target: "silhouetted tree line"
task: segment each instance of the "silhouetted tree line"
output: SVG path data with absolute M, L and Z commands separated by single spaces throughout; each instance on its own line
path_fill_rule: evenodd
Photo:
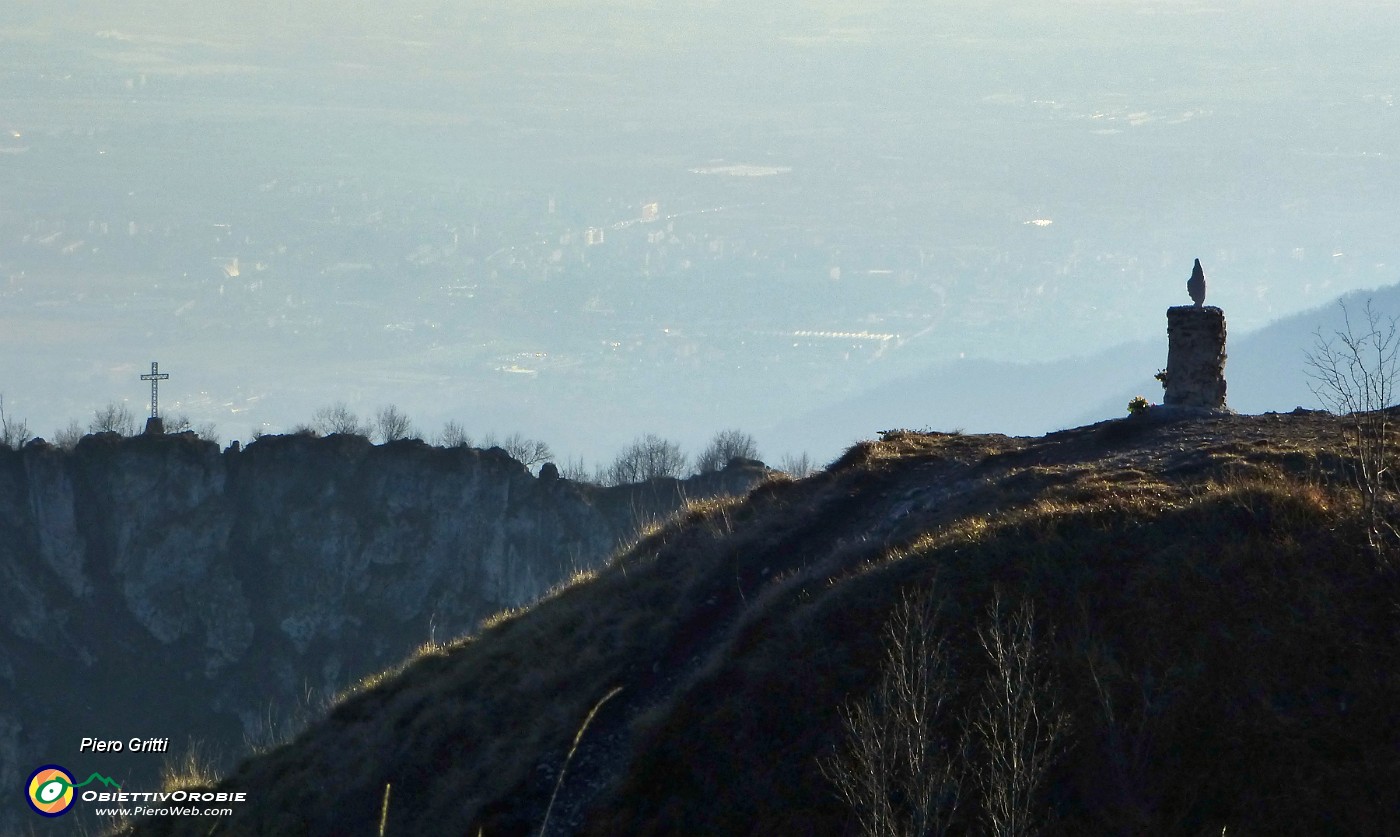
M 705 448 L 692 460 L 677 442 L 649 433 L 639 437 L 617 453 L 611 462 L 589 468 L 582 459 L 571 460 L 555 468 L 560 478 L 608 486 L 634 483 L 661 478 L 678 478 L 721 471 L 735 461 L 761 459 L 754 436 L 737 429 L 726 429 L 715 434 Z M 393 405 L 382 407 L 370 418 L 363 418 L 342 401 L 314 411 L 310 421 L 292 427 L 291 434 L 319 437 L 340 434 L 360 436 L 382 444 L 409 439 L 424 439 L 409 416 Z M 475 440 L 458 421 L 447 421 L 432 442 L 445 448 L 468 447 L 499 448 L 535 472 L 556 457 L 549 443 L 516 432 L 502 438 L 489 433 Z M 137 433 L 142 425 L 128 404 L 112 402 L 96 410 L 85 428 L 77 419 L 55 432 L 51 443 L 72 450 L 85 434 L 113 433 L 128 437 Z M 18 449 L 34 438 L 25 422 L 9 416 L 0 395 L 0 444 Z M 201 438 L 218 443 L 220 439 L 214 422 L 193 423 L 188 416 L 180 414 L 163 418 L 166 434 L 193 432 Z M 817 469 L 810 457 L 805 453 L 783 457 L 778 468 L 796 478 L 807 477 Z M 253 433 L 254 441 L 265 434 L 259 429 Z

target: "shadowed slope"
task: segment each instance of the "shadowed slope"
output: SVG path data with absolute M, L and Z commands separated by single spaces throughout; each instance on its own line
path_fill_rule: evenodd
M 1371 832 L 1398 811 L 1400 730 L 1391 707 L 1400 691 L 1396 612 L 1400 589 L 1367 549 L 1336 450 L 1334 420 L 1316 416 L 1257 416 L 1159 422 L 1122 420 L 1033 439 L 894 432 L 854 448 L 827 472 L 799 483 L 769 482 L 744 500 L 699 503 L 591 575 L 457 643 L 431 649 L 346 698 L 296 742 L 243 764 L 220 788 L 246 790 L 251 801 L 226 821 L 151 820 L 132 833 L 372 833 L 386 783 L 394 786 L 386 834 L 535 834 L 557 784 L 550 834 L 841 834 L 853 823 L 816 765 L 840 740 L 839 706 L 869 689 L 878 674 L 882 623 L 903 589 L 931 587 L 941 604 L 955 675 L 945 735 L 956 740 L 975 685 L 987 671 L 974 639 L 991 599 L 1033 602 L 1070 734 L 1034 804 L 1051 833 Z M 558 777 L 577 730 L 601 698 L 620 686 L 621 692 L 597 709 L 561 784 Z M 979 804 L 970 790 L 953 829 L 978 831 Z

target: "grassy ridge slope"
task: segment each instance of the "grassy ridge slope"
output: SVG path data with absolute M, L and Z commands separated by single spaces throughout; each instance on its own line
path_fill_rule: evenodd
M 940 603 L 954 673 L 942 733 L 955 741 L 987 665 L 975 638 L 991 600 L 1034 603 L 1042 646 L 1071 730 L 1034 805 L 1049 833 L 1376 833 L 1400 813 L 1400 721 L 1400 584 L 1366 547 L 1333 418 L 1271 415 L 1154 422 L 1125 419 L 1033 439 L 896 432 L 854 448 L 828 471 L 802 482 L 769 482 L 743 500 L 699 503 L 594 573 L 456 643 L 428 648 L 401 668 L 365 683 L 293 743 L 246 762 L 219 787 L 248 791 L 250 801 L 228 820 L 150 820 L 131 833 L 373 834 L 386 784 L 393 784 L 385 834 L 536 834 L 557 785 L 547 834 L 849 834 L 853 822 L 816 763 L 841 742 L 840 706 L 871 689 L 880 671 L 882 624 L 903 590 L 930 589 Z M 969 781 L 953 830 L 979 832 L 980 804 Z M 599 708 L 560 780 L 575 733 L 598 701 L 616 687 L 622 690 Z

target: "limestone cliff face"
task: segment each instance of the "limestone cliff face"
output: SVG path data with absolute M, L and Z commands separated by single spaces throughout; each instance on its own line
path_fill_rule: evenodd
M 185 435 L 125 439 L 110 434 L 85 438 L 73 452 L 40 445 L 0 453 L 0 786 L 17 787 L 38 764 L 69 759 L 82 771 L 109 769 L 149 788 L 159 760 L 77 753 L 80 737 L 171 737 L 173 752 L 192 736 L 228 754 L 267 734 L 294 708 L 399 660 L 435 632 L 440 640 L 469 630 L 494 611 L 530 602 L 574 570 L 598 564 L 641 523 L 669 513 L 688 498 L 745 492 L 765 474 L 757 464 L 696 478 L 606 489 L 562 480 L 539 480 L 501 450 L 437 449 L 414 441 L 375 446 L 360 437 L 266 437 L 237 452 Z

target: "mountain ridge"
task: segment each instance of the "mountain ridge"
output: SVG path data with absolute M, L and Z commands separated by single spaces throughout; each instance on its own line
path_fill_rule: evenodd
M 690 499 L 743 491 L 768 472 L 760 463 L 746 462 L 693 478 L 605 488 L 566 480 L 536 478 L 501 449 L 437 448 L 412 440 L 376 446 L 359 436 L 271 436 L 225 451 L 190 434 L 129 437 L 103 433 L 86 437 L 71 451 L 35 442 L 18 451 L 0 446 L 0 720 L 0 778 L 20 784 L 36 757 L 115 777 L 123 786 L 149 786 L 161 781 L 161 755 L 83 752 L 79 739 L 169 738 L 168 762 L 192 747 L 217 764 L 248 747 L 260 748 L 297 729 L 322 701 L 429 640 L 468 631 L 494 612 L 532 602 L 560 581 L 597 564 L 644 525 Z M 12 798 L 0 829 L 17 828 L 28 813 Z

